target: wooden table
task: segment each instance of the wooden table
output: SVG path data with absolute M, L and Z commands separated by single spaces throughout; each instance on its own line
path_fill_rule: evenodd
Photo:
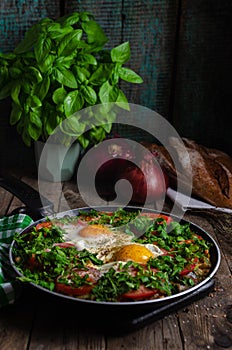
M 185 218 L 199 225 L 215 238 L 220 247 L 222 258 L 220 266 L 215 278 L 215 284 L 212 290 L 205 296 L 176 311 L 157 320 L 153 320 L 141 328 L 128 331 L 124 329 L 122 333 L 107 332 L 103 329 L 99 330 L 99 315 L 84 315 L 77 307 L 62 302 L 31 288 L 25 287 L 16 303 L 0 310 L 0 350 L 64 349 L 70 350 L 75 349 L 131 349 L 135 350 L 150 349 L 165 350 L 221 349 L 225 348 L 232 349 L 232 281 L 231 277 L 232 265 L 232 217 L 219 214 L 201 213 L 188 213 Z M 67 202 L 71 209 L 85 205 L 76 191 L 76 185 L 72 181 L 62 185 L 62 190 L 58 189 L 56 183 L 49 184 L 48 198 L 54 200 L 57 212 L 67 208 Z M 0 187 L 0 217 L 8 214 L 14 209 L 22 205 L 19 199 Z M 24 181 L 36 189 L 38 185 L 36 177 L 33 175 L 21 177 Z

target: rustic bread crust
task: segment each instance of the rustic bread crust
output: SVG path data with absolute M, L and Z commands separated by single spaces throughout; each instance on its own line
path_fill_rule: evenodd
M 185 186 L 187 187 L 192 173 L 192 195 L 200 198 L 208 202 L 213 205 L 223 207 L 232 208 L 232 158 L 225 153 L 215 149 L 211 149 L 198 144 L 194 141 L 183 137 L 182 144 L 178 138 L 169 138 L 170 146 L 175 150 L 180 166 L 177 171 L 172 160 L 165 147 L 159 145 L 142 143 L 153 152 L 171 180 L 171 185 L 176 187 L 177 179 Z M 190 163 L 186 161 L 183 155 L 186 154 L 183 150 L 183 143 L 189 155 Z

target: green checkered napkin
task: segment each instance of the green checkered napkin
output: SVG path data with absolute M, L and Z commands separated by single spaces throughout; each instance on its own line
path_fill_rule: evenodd
M 20 294 L 21 288 L 21 283 L 17 279 L 14 271 L 10 264 L 9 257 L 9 248 L 12 241 L 15 233 L 20 231 L 32 223 L 33 221 L 30 217 L 24 214 L 18 214 L 8 217 L 3 217 L 0 221 L 0 307 L 13 303 Z

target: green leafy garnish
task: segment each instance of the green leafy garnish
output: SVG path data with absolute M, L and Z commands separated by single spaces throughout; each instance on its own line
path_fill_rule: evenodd
M 210 244 L 194 231 L 190 224 L 181 223 L 171 220 L 167 221 L 162 217 L 153 218 L 148 216 L 142 216 L 139 210 L 130 211 L 119 209 L 114 212 L 100 212 L 96 210 L 80 210 L 78 216 L 66 216 L 60 219 L 48 220 L 30 228 L 22 234 L 16 234 L 13 249 L 13 254 L 16 267 L 23 275 L 20 280 L 26 282 L 32 282 L 52 291 L 56 291 L 58 282 L 63 293 L 70 293 L 75 289 L 82 298 L 82 289 L 88 294 L 83 296 L 95 301 L 124 301 L 151 298 L 158 298 L 172 295 L 199 283 L 209 273 L 211 265 L 210 258 Z M 90 224 L 108 225 L 117 235 L 117 230 L 123 227 L 124 233 L 131 236 L 131 243 L 143 245 L 149 250 L 154 245 L 162 251 L 157 256 L 151 257 L 143 264 L 136 261 L 117 261 L 112 254 L 112 264 L 108 268 L 96 253 L 92 253 L 86 249 L 78 250 L 74 243 L 64 241 L 65 225 L 72 225 L 76 227 L 81 221 Z M 99 251 L 104 251 L 104 245 Z

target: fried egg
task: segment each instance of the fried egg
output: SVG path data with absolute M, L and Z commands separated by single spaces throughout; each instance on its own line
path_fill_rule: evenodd
M 146 264 L 149 259 L 150 258 L 154 258 L 162 254 L 162 251 L 156 246 L 152 244 L 143 244 L 145 245 L 135 243 L 131 243 L 123 246 L 115 252 L 114 256 L 114 260 L 117 261 L 125 261 L 123 262 L 131 261 L 139 263 Z
M 102 261 L 107 262 L 111 260 L 114 252 L 117 247 L 120 247 L 132 241 L 133 237 L 125 233 L 111 228 L 105 225 L 95 224 L 80 224 L 76 225 L 70 224 L 66 224 L 63 228 L 65 231 L 63 237 L 66 242 L 74 243 L 78 250 L 86 249 L 92 253 L 96 253 L 98 258 L 104 260 Z
M 124 262 L 131 261 L 143 264 L 146 264 L 150 257 L 154 258 L 163 253 L 155 244 L 141 244 L 132 242 L 134 237 L 116 229 L 105 225 L 97 224 L 89 224 L 81 222 L 77 224 L 67 223 L 63 228 L 65 232 L 63 236 L 66 242 L 74 244 L 79 251 L 85 249 L 92 253 L 96 254 L 98 258 L 102 260 L 104 264 L 115 262 Z

